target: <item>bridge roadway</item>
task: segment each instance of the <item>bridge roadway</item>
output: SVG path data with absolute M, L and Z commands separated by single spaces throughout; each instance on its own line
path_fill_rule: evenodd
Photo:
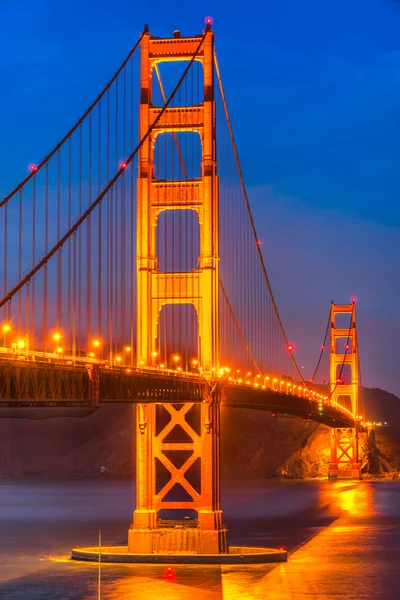
M 65 416 L 85 416 L 97 409 L 100 403 L 176 403 L 209 401 L 214 393 L 218 393 L 222 406 L 269 411 L 273 413 L 294 416 L 321 422 L 331 427 L 352 427 L 356 425 L 354 416 L 350 412 L 326 402 L 321 406 L 321 401 L 312 398 L 303 391 L 296 394 L 230 381 L 226 378 L 209 379 L 192 374 L 173 371 L 160 371 L 156 369 L 132 369 L 125 367 L 107 367 L 83 362 L 75 365 L 43 362 L 24 362 L 20 360 L 2 359 L 0 363 L 0 417 L 16 417 L 38 419 Z
M 57 364 L 42 362 L 26 362 L 0 359 L 0 417 L 17 417 L 37 419 L 66 416 L 84 417 L 97 409 L 100 403 L 126 402 L 147 404 L 151 402 L 166 403 L 197 402 L 210 401 L 213 392 L 218 394 L 223 406 L 268 411 L 278 414 L 289 415 L 317 421 L 331 427 L 355 427 L 355 419 L 349 411 L 325 402 L 321 408 L 321 401 L 309 397 L 303 392 L 296 394 L 236 382 L 218 378 L 210 380 L 193 374 L 152 369 L 132 369 L 124 367 L 107 368 L 103 365 L 84 363 L 79 365 Z

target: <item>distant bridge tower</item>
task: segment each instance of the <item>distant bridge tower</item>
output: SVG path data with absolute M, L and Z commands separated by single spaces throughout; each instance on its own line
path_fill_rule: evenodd
M 330 403 L 336 403 L 350 410 L 357 420 L 359 413 L 359 389 L 358 354 L 356 328 L 356 309 L 355 300 L 349 305 L 339 305 L 331 304 L 330 347 Z M 329 474 L 329 478 L 360 478 L 360 469 L 358 453 L 358 428 L 344 428 L 333 428 L 331 432 L 331 460 Z M 336 326 L 336 317 L 347 313 L 351 320 L 350 326 L 346 328 Z M 343 377 L 347 378 L 348 383 L 343 383 L 342 374 L 342 364 L 345 371 Z
M 208 24 L 203 42 L 195 59 L 203 65 L 204 101 L 198 106 L 168 107 L 140 149 L 137 190 L 137 363 L 151 365 L 157 342 L 160 311 L 165 304 L 193 304 L 197 314 L 200 343 L 200 362 L 205 374 L 218 366 L 219 351 L 218 300 L 219 275 L 218 210 L 218 181 L 216 173 L 216 134 L 214 88 L 214 35 Z M 137 456 L 136 483 L 136 509 L 128 537 L 128 551 L 141 553 L 189 551 L 202 554 L 227 552 L 227 530 L 223 523 L 220 503 L 220 400 L 218 391 L 206 388 L 201 402 L 179 404 L 179 399 L 168 404 L 141 404 L 137 406 L 136 421 Z M 176 209 L 196 211 L 200 225 L 200 252 L 198 269 L 188 272 L 160 272 L 156 249 L 156 228 L 160 212 Z M 147 30 L 141 40 L 141 81 L 140 138 L 143 138 L 162 109 L 152 105 L 152 70 L 159 62 L 187 61 L 193 58 L 202 37 L 153 38 Z M 184 181 L 160 181 L 154 178 L 154 145 L 157 135 L 177 132 L 197 132 L 202 142 L 201 178 Z M 197 518 L 178 524 L 178 519 L 159 521 L 161 510 L 196 514 Z M 161 483 L 160 471 L 164 473 Z

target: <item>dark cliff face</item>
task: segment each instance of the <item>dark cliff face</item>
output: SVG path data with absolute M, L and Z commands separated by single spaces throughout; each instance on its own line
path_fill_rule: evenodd
M 134 434 L 135 410 L 133 405 L 104 405 L 96 412 L 85 418 L 58 418 L 42 421 L 19 419 L 0 419 L 0 474 L 7 475 L 38 474 L 55 475 L 82 474 L 96 476 L 102 474 L 117 477 L 132 477 L 135 471 L 135 445 Z M 231 478 L 310 477 L 326 477 L 328 473 L 330 428 L 300 418 L 274 417 L 268 412 L 223 408 L 221 418 L 221 458 L 222 476 Z M 364 398 L 369 419 L 390 422 L 390 427 L 377 430 L 377 442 L 383 453 L 395 468 L 400 468 L 400 428 L 400 399 L 384 391 L 364 389 Z

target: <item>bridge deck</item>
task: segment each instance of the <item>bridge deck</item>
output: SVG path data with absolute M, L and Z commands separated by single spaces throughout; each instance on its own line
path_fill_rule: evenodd
M 112 369 L 100 368 L 94 371 L 92 367 L 50 364 L 46 363 L 21 363 L 21 361 L 1 361 L 0 366 L 0 417 L 48 418 L 56 416 L 85 416 L 97 408 L 100 403 L 165 403 L 202 402 L 211 400 L 212 389 L 218 389 L 222 406 L 267 411 L 278 414 L 295 416 L 320 422 L 332 427 L 355 427 L 354 416 L 339 407 L 325 403 L 321 412 L 319 402 L 303 396 L 246 385 L 219 379 L 212 381 L 202 377 L 181 373 L 142 369 Z

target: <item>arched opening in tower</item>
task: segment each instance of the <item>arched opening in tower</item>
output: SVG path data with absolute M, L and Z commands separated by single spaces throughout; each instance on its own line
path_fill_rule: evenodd
M 166 62 L 161 61 L 154 66 L 152 72 L 152 104 L 157 107 L 162 107 L 173 91 L 186 67 L 188 61 L 183 59 L 178 61 Z M 195 106 L 201 104 L 204 99 L 204 82 L 203 67 L 202 63 L 198 61 L 194 61 L 183 83 L 177 91 L 170 106 Z
M 176 131 L 174 132 L 164 132 L 157 135 L 154 145 L 154 178 L 159 181 L 166 181 L 183 182 L 201 177 L 202 149 L 201 139 L 199 133 L 195 131 Z
M 200 348 L 198 318 L 195 308 L 192 304 L 183 304 L 164 304 L 160 312 L 158 322 L 158 344 L 160 360 L 160 364 L 164 364 L 166 368 L 184 372 L 189 372 L 198 373 L 201 359 L 200 354 Z
M 199 268 L 200 241 L 200 228 L 198 216 L 195 210 L 185 210 L 175 209 L 173 210 L 165 210 L 159 214 L 156 231 L 156 253 L 158 260 L 158 269 L 161 272 L 172 273 L 179 273 L 190 272 Z

